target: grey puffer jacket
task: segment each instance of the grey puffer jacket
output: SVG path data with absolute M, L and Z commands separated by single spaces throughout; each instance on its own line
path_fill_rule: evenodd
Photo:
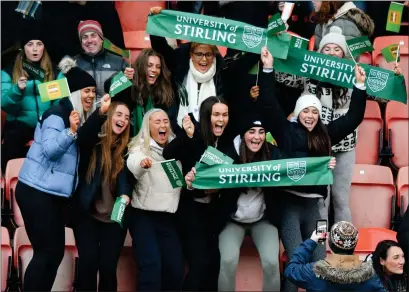
M 372 19 L 366 14 L 361 10 L 355 6 L 354 2 L 346 2 L 337 12 L 334 17 L 324 24 L 317 24 L 315 30 L 315 42 L 314 49 L 317 50 L 321 41 L 322 37 L 329 33 L 331 26 L 337 26 L 341 28 L 344 36 L 347 40 L 366 35 L 366 36 L 371 37 L 374 31 L 375 25 Z
M 95 79 L 97 86 L 96 91 L 97 95 L 96 102 L 100 100 L 105 93 L 104 90 L 104 82 L 115 73 L 124 70 L 127 64 L 123 58 L 119 56 L 102 49 L 99 53 L 93 56 L 88 55 L 83 52 L 73 58 L 77 61 L 77 67 L 78 67 L 87 72 Z

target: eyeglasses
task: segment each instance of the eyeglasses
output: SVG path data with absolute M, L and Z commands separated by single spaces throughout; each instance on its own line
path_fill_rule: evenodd
M 201 59 L 202 59 L 204 55 L 208 61 L 209 60 L 213 59 L 214 55 L 214 54 L 210 52 L 206 53 L 198 52 L 194 52 L 195 57 L 200 60 Z

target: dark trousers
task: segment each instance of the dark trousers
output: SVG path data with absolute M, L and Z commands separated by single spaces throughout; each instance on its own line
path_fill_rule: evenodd
M 138 266 L 137 285 L 137 291 L 180 291 L 182 287 L 184 272 L 184 265 L 182 249 L 178 235 L 174 223 L 174 214 L 161 212 L 146 211 L 131 207 L 128 210 L 128 220 L 129 228 L 132 239 L 134 254 Z
M 207 204 L 186 200 L 180 202 L 178 215 L 180 232 L 183 246 L 184 255 L 188 263 L 189 269 L 183 285 L 183 291 L 217 291 L 218 278 L 220 267 L 220 255 L 218 245 L 218 235 L 215 226 L 216 213 L 212 204 Z
M 25 158 L 27 153 L 29 149 L 26 145 L 29 141 L 33 140 L 35 128 L 31 128 L 20 122 L 11 122 L 7 121 L 4 128 L 3 143 L 1 149 L 1 166 L 4 173 L 8 161 L 12 159 L 19 158 Z
M 78 278 L 76 288 L 79 291 L 117 291 L 117 265 L 121 250 L 123 246 L 126 234 L 126 228 L 122 228 L 118 223 L 107 223 L 99 221 L 88 214 L 81 214 L 79 210 L 74 216 L 76 217 L 73 221 L 73 228 L 79 256 L 78 269 Z M 99 270 L 99 284 L 97 284 L 97 274 Z
M 53 195 L 51 195 L 35 189 L 19 181 L 16 187 L 16 199 L 21 211 L 25 226 L 26 231 L 33 248 L 33 257 L 26 270 L 24 278 L 24 291 L 51 291 L 53 284 L 55 280 L 58 268 L 64 256 L 65 242 L 65 225 L 63 213 L 67 199 Z

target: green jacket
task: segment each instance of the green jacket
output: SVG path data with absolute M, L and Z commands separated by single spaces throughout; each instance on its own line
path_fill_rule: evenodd
M 32 128 L 35 128 L 39 119 L 43 113 L 53 105 L 57 104 L 59 100 L 48 102 L 42 102 L 37 86 L 42 82 L 30 79 L 28 79 L 26 88 L 22 92 L 18 87 L 18 85 L 12 82 L 11 73 L 9 73 L 5 70 L 1 70 L 1 83 L 2 81 L 1 92 L 2 96 L 1 101 L 1 109 L 7 113 L 7 121 L 19 121 Z M 57 79 L 66 78 L 62 73 L 58 73 L 56 80 Z

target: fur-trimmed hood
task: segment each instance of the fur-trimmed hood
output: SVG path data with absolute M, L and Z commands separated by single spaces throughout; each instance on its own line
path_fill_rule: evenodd
M 342 18 L 354 22 L 359 29 L 363 35 L 367 35 L 371 37 L 374 31 L 375 25 L 372 19 L 364 12 L 361 9 L 357 8 L 353 2 L 347 2 L 340 8 L 334 16 L 334 20 Z
M 326 259 L 318 261 L 314 266 L 313 270 L 315 274 L 318 278 L 321 278 L 337 284 L 352 284 L 361 283 L 366 281 L 372 278 L 375 274 L 375 272 L 371 263 L 372 262 L 361 262 L 358 255 L 339 255 L 331 254 Z

